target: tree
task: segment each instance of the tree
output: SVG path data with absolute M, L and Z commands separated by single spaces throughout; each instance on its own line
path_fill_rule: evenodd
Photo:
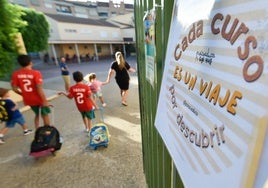
M 49 29 L 49 25 L 43 13 L 41 13 L 31 9 L 23 9 L 24 14 L 25 13 L 22 17 L 23 20 L 27 22 L 28 25 L 19 31 L 23 34 L 22 35 L 27 52 L 37 52 L 45 50 L 48 48 Z
M 26 25 L 27 24 L 20 19 L 20 18 L 23 13 L 20 8 L 19 6 L 14 5 L 10 4 L 5 0 L 0 0 L 0 5 L 1 9 L 0 14 L 0 78 L 6 77 L 10 72 L 14 66 L 16 61 L 16 57 L 18 52 L 18 47 L 16 44 L 16 36 L 18 33 L 19 28 L 20 28 Z
M 37 12 L 31 9 L 27 9 L 19 6 L 8 3 L 7 0 L 0 0 L 0 5 L 1 9 L 0 14 L 0 78 L 8 78 L 12 70 L 16 64 L 16 58 L 18 54 L 19 48 L 17 45 L 16 37 L 19 32 L 22 34 L 23 39 L 27 52 L 36 52 L 46 50 L 48 46 L 49 30 L 49 25 L 43 13 Z

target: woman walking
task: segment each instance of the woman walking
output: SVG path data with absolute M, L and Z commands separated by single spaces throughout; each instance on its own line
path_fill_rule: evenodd
M 136 72 L 136 70 L 129 65 L 125 60 L 121 52 L 116 52 L 115 55 L 116 60 L 112 62 L 108 75 L 107 80 L 106 82 L 109 83 L 111 79 L 111 78 L 115 73 L 115 78 L 116 82 L 120 89 L 121 101 L 122 105 L 127 106 L 127 100 L 129 85 L 130 77 L 128 73 L 129 72 Z

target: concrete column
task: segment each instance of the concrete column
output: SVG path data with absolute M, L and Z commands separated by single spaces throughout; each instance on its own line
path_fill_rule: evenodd
M 99 58 L 98 57 L 97 45 L 95 44 L 94 43 L 95 56 L 94 54 L 93 61 L 98 61 Z
M 113 58 L 113 48 L 111 43 L 110 45 L 110 50 L 111 58 Z
M 79 65 L 81 62 L 80 55 L 77 43 L 75 43 L 75 51 Z
M 51 45 L 53 56 L 55 60 L 55 64 L 58 65 L 58 61 L 56 52 L 54 44 L 51 44 Z
M 126 58 L 126 51 L 125 44 L 123 44 L 123 48 L 124 58 Z

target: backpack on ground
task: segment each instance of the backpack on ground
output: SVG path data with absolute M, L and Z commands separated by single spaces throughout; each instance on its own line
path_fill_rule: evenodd
M 37 158 L 39 157 L 43 157 L 48 155 L 51 154 L 55 156 L 55 153 L 56 151 L 61 149 L 62 143 L 62 139 L 58 130 L 56 127 L 52 126 L 53 124 L 54 126 L 54 109 L 51 105 L 51 112 L 52 125 L 47 125 L 45 125 L 36 129 L 34 139 L 31 144 L 30 151 L 29 155 Z M 41 108 L 39 108 L 39 115 L 41 115 Z
M 55 151 L 60 150 L 62 145 L 60 138 L 60 134 L 58 130 L 53 126 L 42 126 L 37 129 L 35 133 L 34 139 L 31 144 L 30 153 L 31 156 L 36 157 L 40 157 L 48 155 L 50 153 L 52 153 L 54 155 L 55 155 Z

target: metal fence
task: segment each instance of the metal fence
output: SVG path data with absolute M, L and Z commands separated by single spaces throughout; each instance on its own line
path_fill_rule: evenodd
M 168 0 L 164 1 L 158 0 L 135 0 L 134 4 L 135 16 L 137 57 L 138 67 L 139 88 L 141 117 L 143 152 L 144 173 L 145 173 L 147 184 L 149 188 L 164 188 L 168 187 L 175 188 L 179 188 L 184 187 L 174 165 L 167 149 L 164 144 L 162 139 L 155 128 L 154 123 L 156 112 L 162 77 L 165 61 L 166 48 L 169 34 L 170 22 L 172 15 L 173 6 L 174 0 Z M 154 82 L 152 85 L 146 78 L 146 63 L 145 42 L 144 17 L 145 13 L 153 9 L 154 9 L 155 15 L 155 55 Z

